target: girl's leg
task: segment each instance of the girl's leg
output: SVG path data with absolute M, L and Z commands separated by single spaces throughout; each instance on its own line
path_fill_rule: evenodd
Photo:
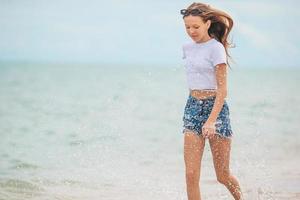
M 209 141 L 213 158 L 213 161 L 217 178 L 218 181 L 226 186 L 233 196 L 235 200 L 239 200 L 243 199 L 241 189 L 237 180 L 230 172 L 229 165 L 230 158 L 231 142 L 231 138 L 222 138 L 215 134 Z
M 202 135 L 199 136 L 187 130 L 186 131 L 184 135 L 184 156 L 186 171 L 186 180 L 187 192 L 188 200 L 201 200 L 200 190 L 199 186 L 200 174 L 201 161 L 205 144 L 205 140 L 202 136 Z

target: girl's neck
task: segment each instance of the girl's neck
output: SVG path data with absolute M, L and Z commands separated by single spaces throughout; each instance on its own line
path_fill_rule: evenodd
M 208 36 L 206 37 L 202 40 L 200 41 L 195 42 L 197 43 L 205 43 L 211 40 L 212 39 L 214 39 L 212 37 Z

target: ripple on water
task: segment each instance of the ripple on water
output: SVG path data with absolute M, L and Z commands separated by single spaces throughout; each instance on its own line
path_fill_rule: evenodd
M 3 194 L 12 199 L 25 199 L 36 196 L 40 196 L 44 191 L 44 190 L 40 185 L 32 183 L 32 182 L 16 179 L 11 179 L 1 180 L 0 178 L 0 190 L 3 191 Z
M 10 161 L 13 163 L 13 167 L 12 165 L 11 169 L 18 169 L 16 170 L 23 169 L 37 169 L 40 167 L 37 165 L 33 164 L 22 161 L 17 159 L 14 159 Z
M 118 140 L 118 137 L 117 136 L 107 135 L 102 135 L 104 136 L 93 137 L 89 139 L 84 140 L 80 139 L 74 140 L 70 142 L 69 143 L 70 146 L 76 146 L 89 144 L 96 143 L 102 142 L 100 143 L 114 141 Z
M 10 155 L 6 153 L 2 153 L 1 156 L 4 158 L 8 158 L 9 156 Z
M 36 165 L 27 163 L 22 163 L 18 164 L 12 167 L 14 169 L 36 169 L 40 168 Z

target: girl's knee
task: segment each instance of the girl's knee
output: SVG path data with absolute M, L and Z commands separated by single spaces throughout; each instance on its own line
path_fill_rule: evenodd
M 198 184 L 199 177 L 199 173 L 195 170 L 187 170 L 186 173 L 186 178 L 188 183 L 193 184 Z
M 222 184 L 226 185 L 229 181 L 230 175 L 228 174 L 225 174 L 217 176 L 217 181 Z

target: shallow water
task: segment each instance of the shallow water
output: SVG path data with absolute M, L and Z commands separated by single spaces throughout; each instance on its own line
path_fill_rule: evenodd
M 148 200 L 153 199 L 186 199 L 183 151 L 183 136 L 181 132 L 183 108 L 188 94 L 183 67 L 110 66 L 90 65 L 60 65 L 0 64 L 0 200 L 27 199 L 42 200 L 51 199 L 76 200 L 103 199 L 107 200 L 136 199 Z M 300 174 L 299 169 L 300 159 L 298 155 L 300 149 L 299 118 L 300 108 L 299 103 L 300 97 L 298 88 L 300 81 L 300 70 L 294 69 L 229 69 L 228 85 L 229 89 L 227 101 L 230 109 L 231 121 L 234 132 L 231 155 L 231 171 L 239 180 L 246 199 L 300 199 Z M 203 199 L 231 199 L 230 195 L 226 188 L 216 181 L 210 150 L 207 141 L 203 158 L 201 176 L 201 190 Z

